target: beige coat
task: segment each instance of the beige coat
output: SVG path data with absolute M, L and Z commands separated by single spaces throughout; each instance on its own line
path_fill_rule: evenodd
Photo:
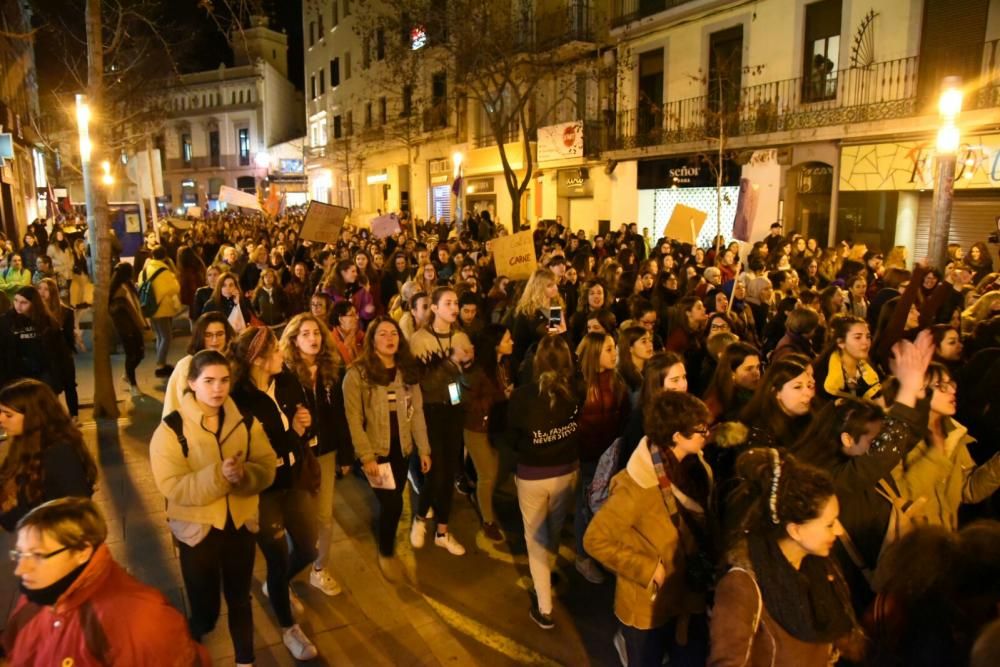
M 155 484 L 167 501 L 167 516 L 176 537 L 189 544 L 197 543 L 211 527 L 223 529 L 230 514 L 237 529 L 244 525 L 256 532 L 258 524 L 258 494 L 269 487 L 274 480 L 277 458 L 260 423 L 255 419 L 248 434 L 241 413 L 230 397 L 223 406 L 223 423 L 218 436 L 203 426 L 204 414 L 192 394 L 184 394 L 179 410 L 183 420 L 183 432 L 189 445 L 186 458 L 174 430 L 162 422 L 155 431 L 150 446 L 150 460 Z M 222 460 L 234 456 L 241 456 L 245 464 L 245 476 L 239 485 L 233 485 L 222 476 Z
M 681 520 L 682 531 L 675 526 L 663 498 L 647 444 L 644 438 L 630 458 L 626 467 L 611 480 L 609 497 L 591 521 L 584 537 L 584 548 L 588 553 L 616 575 L 615 614 L 623 624 L 639 629 L 658 628 L 674 617 L 703 612 L 705 608 L 704 594 L 689 591 L 685 581 L 686 554 L 692 552 L 696 545 Z M 671 500 L 699 512 L 703 509 L 673 486 L 674 494 Z M 662 561 L 667 573 L 666 579 L 654 598 L 653 575 Z
M 978 503 L 990 497 L 1000 486 L 1000 454 L 994 455 L 989 461 L 977 467 L 966 446 L 974 440 L 969 436 L 966 428 L 950 418 L 945 425 L 946 432 L 944 450 L 924 440 L 911 450 L 892 473 L 902 495 L 913 500 L 926 498 L 923 513 L 930 524 L 942 526 L 952 531 L 958 531 L 958 508 L 963 503 Z

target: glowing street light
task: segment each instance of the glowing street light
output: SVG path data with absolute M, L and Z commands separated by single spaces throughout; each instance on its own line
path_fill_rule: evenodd
M 261 169 L 266 168 L 270 165 L 270 155 L 265 151 L 260 151 L 255 154 L 254 158 L 254 162 L 256 167 Z
M 91 144 L 89 134 L 90 110 L 84 95 L 76 95 L 76 116 L 78 125 L 79 147 L 82 164 L 89 164 L 91 153 Z
M 114 178 L 111 172 L 111 166 L 109 160 L 105 160 L 101 162 L 102 174 L 102 183 L 106 186 L 110 186 L 114 184 Z
M 960 77 L 948 76 L 942 82 L 942 88 L 938 104 L 938 111 L 942 118 L 942 125 L 937 133 L 936 147 L 937 179 L 932 200 L 933 213 L 929 235 L 928 255 L 933 267 L 943 270 L 947 262 L 947 246 L 949 241 L 952 206 L 957 156 L 960 144 L 960 133 L 956 123 L 962 107 L 963 95 Z

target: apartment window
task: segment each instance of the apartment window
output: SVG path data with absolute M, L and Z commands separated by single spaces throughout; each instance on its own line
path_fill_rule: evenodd
M 372 106 L 371 102 L 366 102 L 365 107 L 364 128 L 370 128 L 373 123 L 373 119 Z
M 250 163 L 250 136 L 248 128 L 240 128 L 238 131 L 238 153 L 240 166 L 248 166 Z
M 312 21 L 309 28 L 309 46 L 311 47 L 315 45 L 316 23 Z
M 333 0 L 331 4 L 332 14 L 332 27 L 336 27 L 339 23 L 338 4 L 337 0 Z
M 401 108 L 400 117 L 406 117 L 410 116 L 412 112 L 413 85 L 405 85 L 402 90 Z
M 652 131 L 661 127 L 663 117 L 662 113 L 664 72 L 664 54 L 663 49 L 656 49 L 639 54 L 639 72 L 638 111 L 637 116 L 639 134 Z
M 584 121 L 587 117 L 587 100 L 588 74 L 580 72 L 576 76 L 576 118 Z
M 316 78 L 315 74 L 310 76 L 310 80 L 311 98 L 316 100 L 317 96 L 317 91 Z M 242 103 L 242 90 L 240 95 Z
M 321 68 L 318 75 L 319 87 L 319 91 L 320 95 L 325 94 L 326 80 L 325 74 L 325 70 Z
M 351 76 L 351 51 L 346 51 L 343 56 L 344 64 L 344 81 L 349 80 Z
M 325 35 L 324 20 L 322 12 L 317 13 L 318 33 L 318 38 L 322 40 Z
M 342 136 L 342 119 L 340 115 L 335 115 L 333 119 L 333 135 L 334 139 L 340 139 Z
M 385 125 L 387 122 L 387 100 L 384 96 L 379 99 L 379 121 L 380 125 Z
M 432 102 L 435 106 L 445 103 L 447 96 L 447 76 L 445 72 L 436 72 L 432 78 Z
M 339 58 L 333 58 L 330 62 L 330 84 L 332 88 L 340 85 L 340 65 Z
M 353 111 L 348 111 L 345 116 L 345 133 L 348 137 L 353 135 Z
M 805 36 L 803 72 L 803 97 L 808 103 L 836 98 L 837 89 L 837 64 L 839 60 L 839 47 L 841 23 L 841 10 L 842 0 L 822 0 L 806 6 Z
M 351 11 L 350 4 L 350 0 L 343 0 L 343 15 L 345 18 L 350 16 Z
M 209 149 L 212 167 L 217 167 L 221 166 L 220 135 L 218 130 L 213 130 L 209 132 Z
M 385 57 L 385 36 L 384 29 L 378 28 L 375 33 L 376 39 L 376 60 L 381 62 Z
M 363 38 L 362 49 L 363 58 L 362 69 L 368 69 L 370 65 L 371 47 L 371 40 L 369 34 L 365 34 Z
M 185 166 L 191 166 L 193 158 L 193 148 L 191 135 L 188 133 L 181 134 L 181 148 L 182 160 Z

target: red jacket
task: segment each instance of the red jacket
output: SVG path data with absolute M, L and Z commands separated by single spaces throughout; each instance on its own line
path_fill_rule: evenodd
M 101 545 L 80 576 L 52 607 L 35 605 L 21 595 L 3 633 L 3 644 L 11 667 L 66 665 L 77 667 L 209 667 L 212 662 L 206 649 L 192 639 L 183 615 L 171 606 L 159 591 L 140 582 L 125 572 L 113 559 L 106 545 Z

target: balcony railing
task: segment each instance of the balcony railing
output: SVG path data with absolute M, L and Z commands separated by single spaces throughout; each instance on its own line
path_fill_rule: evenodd
M 534 20 L 534 47 L 540 51 L 545 51 L 574 42 L 583 42 L 590 43 L 595 41 L 594 16 L 589 2 L 570 0 L 565 6 L 553 11 L 536 14 Z
M 1000 106 L 1000 39 L 985 42 L 982 57 L 982 65 L 978 89 L 971 102 L 971 108 L 994 108 Z
M 728 136 L 740 136 L 913 116 L 916 110 L 917 90 L 917 56 L 872 64 L 865 68 L 852 68 L 741 88 L 738 100 L 727 100 L 732 108 L 720 107 L 716 96 L 705 95 L 666 103 L 663 107 L 651 105 L 619 113 L 616 125 L 615 148 L 628 148 L 703 140 L 719 136 L 720 123 Z
M 650 16 L 687 3 L 694 0 L 612 0 L 611 7 L 611 26 L 615 28 L 623 26 L 633 21 Z
M 497 141 L 494 133 L 487 128 L 484 132 L 475 136 L 472 143 L 475 148 L 482 148 L 496 145 Z M 503 144 L 513 143 L 519 139 L 519 125 L 516 123 L 512 123 L 503 134 Z

